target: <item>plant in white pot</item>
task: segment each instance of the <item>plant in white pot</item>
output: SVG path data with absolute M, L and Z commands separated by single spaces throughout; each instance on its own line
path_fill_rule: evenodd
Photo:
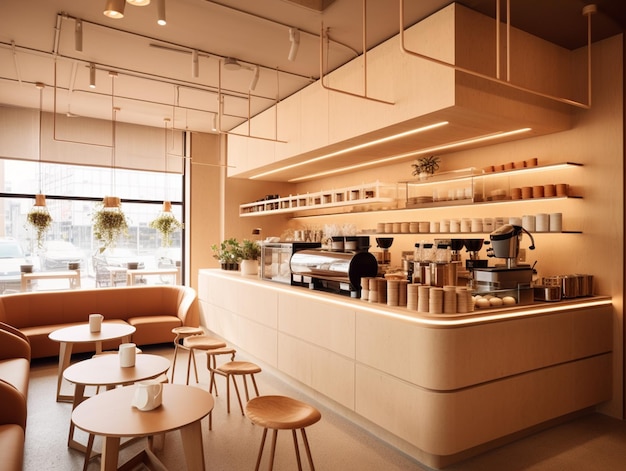
M 261 254 L 261 247 L 256 241 L 244 239 L 241 245 L 241 257 L 242 259 L 240 265 L 242 275 L 256 275 L 258 272 L 258 260 Z

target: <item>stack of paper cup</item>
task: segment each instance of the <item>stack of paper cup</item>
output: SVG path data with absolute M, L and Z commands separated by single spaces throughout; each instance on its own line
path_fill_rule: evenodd
M 378 302 L 382 304 L 386 304 L 387 302 L 387 280 L 383 278 L 377 278 L 377 284 Z
M 426 285 L 419 285 L 418 292 L 418 312 L 429 312 L 429 304 L 430 290 L 430 286 Z
M 407 308 L 410 310 L 418 310 L 418 291 L 420 284 L 414 284 L 412 283 L 407 285 Z
M 378 301 L 378 279 L 374 277 L 369 279 L 369 286 L 368 301 L 372 303 L 377 303 Z
M 387 280 L 387 306 L 398 306 L 399 288 L 399 280 Z
M 364 300 L 368 300 L 369 294 L 369 281 L 372 277 L 362 277 L 361 280 L 361 299 Z
M 456 308 L 457 313 L 467 313 L 469 309 L 468 306 L 468 302 L 472 303 L 471 296 L 468 297 L 468 291 L 467 287 L 456 287 L 456 301 L 457 299 Z
M 408 281 L 406 280 L 401 280 L 399 281 L 398 290 L 398 305 L 401 306 L 407 306 L 407 293 Z
M 443 312 L 447 314 L 453 314 L 457 312 L 457 303 L 456 286 L 452 285 L 447 285 L 443 287 Z
M 429 294 L 429 307 L 428 312 L 432 314 L 439 314 L 443 313 L 443 294 L 444 296 L 443 288 L 435 287 L 431 287 Z

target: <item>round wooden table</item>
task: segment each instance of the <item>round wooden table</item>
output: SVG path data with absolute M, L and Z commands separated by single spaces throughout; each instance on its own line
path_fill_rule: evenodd
M 99 332 L 91 332 L 88 323 L 59 329 L 54 331 L 49 334 L 49 338 L 60 343 L 59 364 L 56 398 L 57 401 L 69 402 L 73 401 L 73 396 L 61 394 L 61 388 L 63 377 L 63 373 L 70 363 L 73 346 L 76 343 L 94 343 L 96 355 L 102 352 L 102 341 L 121 339 L 122 343 L 129 342 L 132 334 L 136 331 L 135 327 L 126 323 L 114 322 L 103 322 Z
M 119 385 L 127 385 L 139 381 L 155 378 L 167 372 L 170 366 L 170 360 L 162 356 L 147 354 L 140 354 L 136 356 L 135 367 L 121 367 L 118 354 L 106 354 L 79 362 L 71 365 L 64 370 L 63 377 L 68 381 L 74 383 L 75 387 L 73 403 L 73 410 L 86 399 L 84 392 L 86 386 L 105 387 L 109 390 Z M 68 442 L 69 447 L 90 453 L 91 443 L 86 447 L 74 440 L 74 424 L 70 423 Z
M 137 386 L 118 388 L 90 397 L 76 407 L 72 414 L 72 422 L 80 429 L 95 435 L 104 436 L 101 463 L 101 471 L 118 470 L 118 458 L 121 437 L 138 437 L 149 436 L 175 430 L 180 430 L 188 471 L 204 471 L 205 467 L 201 426 L 201 420 L 210 413 L 214 405 L 213 397 L 206 391 L 194 386 L 163 384 L 162 406 L 150 411 L 142 411 L 130 406 Z M 120 469 L 131 469 L 141 463 L 160 462 L 150 449 L 146 449 L 123 465 Z

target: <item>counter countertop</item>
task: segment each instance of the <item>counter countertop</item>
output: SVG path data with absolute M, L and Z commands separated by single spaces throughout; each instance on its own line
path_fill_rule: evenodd
M 433 327 L 449 328 L 507 320 L 524 317 L 545 315 L 578 308 L 585 308 L 611 304 L 611 298 L 607 296 L 596 296 L 566 299 L 555 302 L 536 302 L 532 304 L 518 305 L 494 308 L 477 309 L 469 313 L 445 314 L 431 314 L 410 310 L 405 307 L 389 306 L 383 303 L 373 303 L 357 298 L 352 298 L 348 296 L 263 280 L 256 275 L 243 275 L 239 272 L 217 269 L 201 269 L 200 272 L 214 276 L 257 286 L 262 286 L 275 291 L 284 292 L 338 305 L 352 307 L 357 309 L 391 316 L 404 319 L 411 322 Z

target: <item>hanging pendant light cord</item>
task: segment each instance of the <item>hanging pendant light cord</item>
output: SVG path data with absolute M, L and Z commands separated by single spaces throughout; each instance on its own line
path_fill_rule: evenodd
M 38 147 L 39 169 L 39 194 L 43 194 L 42 189 L 42 162 L 41 158 L 42 154 L 42 134 L 43 112 L 42 108 L 43 106 L 43 90 L 44 86 L 42 83 L 38 83 L 36 88 L 39 88 L 39 138 Z

